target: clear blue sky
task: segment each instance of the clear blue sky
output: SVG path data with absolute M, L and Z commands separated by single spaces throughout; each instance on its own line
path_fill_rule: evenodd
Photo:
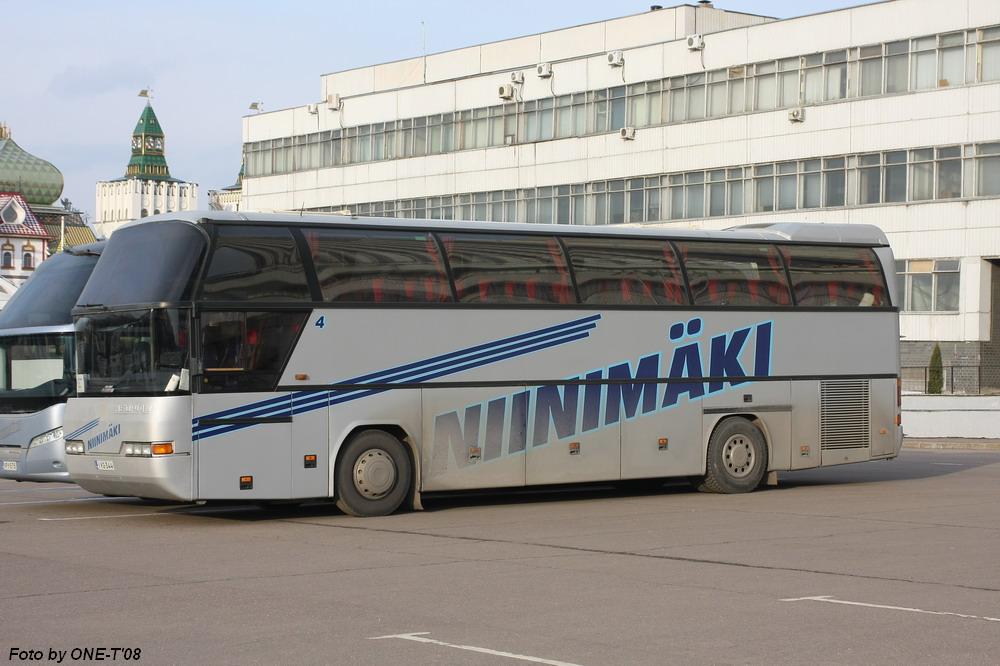
M 0 121 L 10 124 L 14 139 L 27 150 L 54 163 L 66 177 L 65 193 L 78 208 L 93 214 L 96 181 L 122 176 L 130 154 L 130 136 L 145 101 L 135 96 L 145 86 L 154 88 L 154 107 L 167 136 L 167 159 L 173 176 L 200 183 L 204 208 L 206 191 L 234 183 L 240 165 L 241 121 L 251 100 L 262 100 L 266 110 L 297 106 L 316 100 L 322 73 L 420 55 L 422 20 L 430 53 L 646 11 L 650 2 L 504 0 L 490 3 L 445 0 L 357 2 L 341 0 L 305 2 L 230 1 L 94 2 L 0 0 L 0 15 L 4 16 L 3 91 L 0 95 Z M 716 7 L 784 18 L 862 4 L 867 0 L 717 0 Z

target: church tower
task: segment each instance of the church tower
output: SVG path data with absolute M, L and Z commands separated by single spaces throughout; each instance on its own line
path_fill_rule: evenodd
M 165 155 L 165 134 L 148 99 L 132 134 L 131 155 L 123 177 L 97 183 L 96 218 L 94 225 L 103 236 L 107 237 L 125 223 L 151 215 L 196 209 L 198 199 L 198 184 L 175 179 L 170 174 Z M 147 90 L 139 95 L 146 96 Z

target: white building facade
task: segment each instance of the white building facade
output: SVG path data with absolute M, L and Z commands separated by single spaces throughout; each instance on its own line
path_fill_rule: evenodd
M 995 0 L 893 0 L 784 20 L 723 11 L 706 4 L 679 7 L 322 76 L 320 102 L 244 118 L 243 208 L 254 210 L 349 210 L 360 215 L 586 224 L 644 224 L 714 229 L 769 220 L 876 224 L 887 232 L 898 260 L 898 278 L 907 296 L 900 316 L 905 365 L 923 371 L 935 343 L 942 347 L 948 383 L 958 392 L 1000 389 L 1000 3 Z

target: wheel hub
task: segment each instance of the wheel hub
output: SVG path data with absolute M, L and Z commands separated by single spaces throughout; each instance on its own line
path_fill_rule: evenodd
M 742 478 L 748 476 L 753 468 L 755 460 L 753 445 L 748 438 L 742 435 L 734 435 L 727 440 L 723 448 L 723 460 L 729 474 L 736 478 Z
M 395 465 L 391 457 L 384 451 L 380 449 L 369 449 L 361 454 L 355 463 L 353 473 L 354 485 L 358 492 L 367 499 L 378 499 L 388 494 L 395 485 L 397 473 Z

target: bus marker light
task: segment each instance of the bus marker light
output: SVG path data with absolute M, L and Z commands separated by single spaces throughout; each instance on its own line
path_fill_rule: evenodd
M 662 437 L 657 440 L 658 450 L 665 451 L 663 450 L 668 450 L 669 444 L 669 439 L 665 437 Z
M 580 454 L 580 442 L 570 442 L 569 445 L 569 455 L 576 455 Z
M 304 456 L 304 468 L 317 468 L 317 455 L 313 454 L 308 454 Z
M 253 476 L 246 475 L 244 476 L 240 476 L 239 484 L 240 490 L 249 490 L 253 489 Z
M 309 375 L 306 373 L 296 373 L 294 376 L 295 380 L 300 381 L 304 381 L 309 379 Z
M 162 443 L 156 443 L 152 444 L 151 449 L 151 455 L 168 455 L 173 454 L 174 451 L 172 442 L 166 442 Z
M 807 457 L 811 455 L 811 447 L 808 445 L 800 445 L 800 456 Z
M 481 459 L 482 452 L 480 447 L 469 447 L 469 452 L 468 457 L 469 461 L 475 461 Z

